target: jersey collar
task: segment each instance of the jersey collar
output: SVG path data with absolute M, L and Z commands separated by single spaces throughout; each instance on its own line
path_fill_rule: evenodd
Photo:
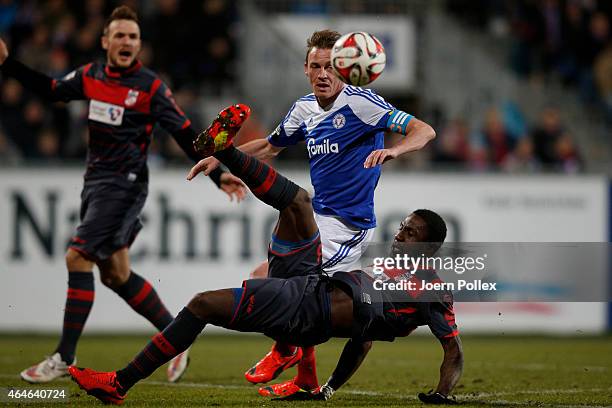
M 321 106 L 319 101 L 317 97 L 317 106 L 318 104 L 320 110 L 324 112 L 328 112 L 332 110 L 335 105 L 340 97 L 344 94 L 347 85 L 345 83 L 342 88 L 338 93 L 335 98 L 332 102 L 325 106 Z
M 107 76 L 114 78 L 119 78 L 133 73 L 137 71 L 142 67 L 142 63 L 138 60 L 135 60 L 131 66 L 127 68 L 118 68 L 110 67 L 109 65 L 105 65 L 105 72 Z

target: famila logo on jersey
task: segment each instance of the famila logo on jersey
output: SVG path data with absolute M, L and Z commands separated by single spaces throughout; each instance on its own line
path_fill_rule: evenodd
M 309 138 L 307 144 L 307 150 L 310 158 L 317 155 L 324 154 L 334 153 L 338 153 L 339 151 L 338 143 L 331 143 L 330 145 L 329 139 L 325 139 L 322 143 L 317 144 L 313 138 Z

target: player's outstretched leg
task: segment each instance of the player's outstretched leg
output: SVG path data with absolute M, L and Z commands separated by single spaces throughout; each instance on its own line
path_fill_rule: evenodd
M 294 228 L 286 228 L 289 232 L 288 237 L 284 236 L 284 231 L 278 231 L 282 234 L 281 239 L 296 241 L 308 238 L 318 230 L 314 218 L 312 207 L 307 193 L 274 169 L 261 161 L 233 147 L 233 138 L 250 114 L 250 109 L 247 105 L 237 104 L 223 109 L 217 117 L 207 129 L 200 133 L 194 142 L 195 149 L 204 157 L 213 155 L 225 165 L 236 176 L 240 178 L 261 201 L 281 211 L 280 219 L 290 217 Z M 287 216 L 283 216 L 282 212 L 290 206 Z M 301 189 L 304 193 L 296 197 Z
M 234 106 L 224 109 L 210 127 L 199 135 L 195 143 L 195 148 L 204 154 L 208 152 L 202 147 L 215 146 L 214 156 L 224 164 L 236 176 L 242 179 L 256 197 L 265 203 L 279 210 L 279 218 L 271 240 L 269 254 L 269 276 L 284 278 L 312 273 L 320 273 L 320 240 L 311 200 L 308 193 L 268 165 L 234 147 L 231 140 L 250 112 L 247 107 Z M 265 357 L 245 373 L 245 378 L 251 383 L 264 383 L 272 380 L 285 370 L 297 364 L 302 358 L 302 348 L 280 343 L 276 343 Z M 232 117 L 231 125 L 220 126 L 222 117 Z M 317 382 L 314 374 L 314 381 L 311 376 L 307 381 L 302 381 L 305 385 Z M 220 133 L 228 133 L 223 135 L 223 143 L 218 143 Z
M 318 229 L 314 216 L 311 200 L 307 192 L 277 172 L 273 168 L 241 151 L 232 145 L 214 154 L 218 159 L 229 168 L 232 173 L 243 180 L 255 195 L 264 202 L 279 210 L 279 219 L 273 233 L 269 251 L 269 276 L 285 278 L 296 275 L 319 272 L 320 267 L 320 241 Z M 302 349 L 286 344 L 276 343 L 268 354 L 254 366 L 245 372 L 245 378 L 253 384 L 270 382 L 287 369 L 297 364 L 302 359 Z
M 127 248 L 122 248 L 111 255 L 108 259 L 98 262 L 102 282 L 116 293 L 136 312 L 145 318 L 159 331 L 163 330 L 172 322 L 173 317 L 164 304 L 152 284 L 147 280 L 130 269 L 129 257 Z M 170 382 L 177 382 L 186 371 L 189 361 L 187 349 L 185 352 L 180 354 L 169 363 L 167 371 L 167 377 Z
M 134 311 L 144 317 L 160 331 L 164 330 L 173 320 L 173 316 L 165 306 L 154 287 L 145 279 L 131 270 L 128 280 L 124 284 L 112 289 L 130 305 Z M 166 374 L 169 382 L 178 382 L 187 369 L 189 362 L 189 348 L 182 353 L 173 358 L 168 365 Z
M 231 320 L 235 302 L 234 289 L 225 289 L 201 293 L 195 296 L 189 303 L 166 328 L 163 332 L 156 334 L 140 353 L 123 369 L 113 372 L 100 372 L 86 368 L 71 366 L 68 370 L 73 380 L 85 391 L 105 403 L 121 405 L 124 401 L 128 390 L 139 381 L 149 376 L 158 368 L 187 349 L 194 341 L 208 323 L 226 327 Z
M 314 219 L 311 202 L 307 192 L 300 188 L 289 205 L 280 211 L 279 219 L 270 244 L 269 253 L 269 276 L 282 278 L 313 273 L 319 273 L 321 264 L 320 239 L 318 233 L 318 228 Z M 285 370 L 301 362 L 303 352 L 301 348 L 277 342 L 262 360 L 245 372 L 245 378 L 253 384 L 266 383 L 273 380 Z M 316 374 L 301 382 L 306 387 L 313 383 L 315 389 L 317 385 Z M 289 387 L 285 387 L 284 391 L 288 392 Z

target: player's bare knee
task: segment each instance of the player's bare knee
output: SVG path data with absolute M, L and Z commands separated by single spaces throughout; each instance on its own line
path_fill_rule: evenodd
M 310 196 L 307 191 L 301 188 L 300 187 L 298 191 L 288 208 L 291 211 L 298 213 L 312 213 L 313 209 L 312 208 L 312 201 Z
M 91 271 L 94 263 L 87 259 L 80 253 L 76 251 L 72 250 L 67 250 L 65 257 L 65 261 L 68 271 L 77 271 L 86 272 Z
M 119 280 L 116 276 L 110 275 L 105 275 L 101 274 L 101 281 L 104 285 L 112 290 L 114 290 L 118 289 L 121 285 Z
M 203 320 L 208 320 L 214 307 L 211 297 L 211 291 L 205 291 L 207 292 L 202 292 L 195 295 L 188 304 L 187 307 L 191 312 L 199 318 Z
M 104 267 L 100 265 L 98 265 L 100 269 L 100 275 L 102 283 L 109 288 L 115 290 L 125 284 L 129 278 L 129 270 L 127 274 L 123 271 L 113 268 Z
M 79 256 L 80 256 L 77 252 L 73 251 L 68 251 L 65 256 L 65 260 L 66 266 L 69 271 L 71 271 L 75 270 L 75 266 L 79 261 Z

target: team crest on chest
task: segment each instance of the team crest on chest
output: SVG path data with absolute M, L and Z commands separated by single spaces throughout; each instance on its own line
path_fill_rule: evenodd
M 344 114 L 338 113 L 333 117 L 332 122 L 333 126 L 335 129 L 339 129 L 343 127 L 345 125 L 346 121 Z
M 127 107 L 133 106 L 137 101 L 137 100 L 139 93 L 138 91 L 130 89 L 127 94 L 124 104 Z

